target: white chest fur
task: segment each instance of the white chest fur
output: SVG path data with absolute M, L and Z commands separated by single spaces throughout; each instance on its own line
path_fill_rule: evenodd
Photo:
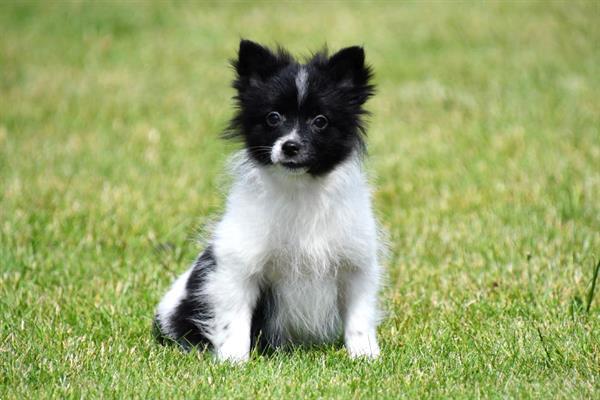
M 314 178 L 305 174 L 293 175 L 276 167 L 268 168 L 255 167 L 244 161 L 238 162 L 235 168 L 238 179 L 234 184 L 228 200 L 227 210 L 215 233 L 214 243 L 217 259 L 232 258 L 244 264 L 245 273 L 276 279 L 280 273 L 288 279 L 330 276 L 339 267 L 350 262 L 355 263 L 369 262 L 365 258 L 376 257 L 376 227 L 371 208 L 369 189 L 359 161 L 354 158 L 347 161 L 330 174 L 322 178 Z
M 377 262 L 377 231 L 371 207 L 369 190 L 358 159 L 349 159 L 324 178 L 314 178 L 304 175 L 292 175 L 280 170 L 254 166 L 242 155 L 238 160 L 235 173 L 236 179 L 228 199 L 225 215 L 217 226 L 212 239 L 212 252 L 201 255 L 211 262 L 202 280 L 196 277 L 194 289 L 188 289 L 195 266 L 177 280 L 158 306 L 157 321 L 163 334 L 180 342 L 189 331 L 190 321 L 197 328 L 196 335 L 201 335 L 213 344 L 217 358 L 238 361 L 247 360 L 249 356 L 253 316 L 260 299 L 268 299 L 270 306 L 260 306 L 269 311 L 262 326 L 275 343 L 325 342 L 337 338 L 343 325 L 346 348 L 352 357 L 364 356 L 375 357 L 379 354 L 375 331 L 377 323 L 377 291 L 379 286 L 380 268 Z M 184 300 L 202 310 L 210 310 L 209 314 L 178 307 Z
M 235 174 L 238 178 L 228 198 L 226 213 L 217 228 L 213 241 L 217 263 L 223 271 L 270 288 L 277 306 L 270 323 L 274 329 L 290 339 L 300 338 L 304 341 L 321 341 L 334 338 L 340 330 L 342 317 L 339 310 L 340 278 L 345 271 L 376 264 L 377 242 L 376 225 L 372 213 L 369 189 L 358 158 L 347 161 L 326 177 L 316 178 L 306 175 L 294 175 L 276 168 L 259 168 L 243 161 L 237 164 Z

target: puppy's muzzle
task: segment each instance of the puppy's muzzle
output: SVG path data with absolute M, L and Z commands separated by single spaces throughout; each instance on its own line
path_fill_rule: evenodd
M 282 145 L 282 151 L 284 155 L 285 156 L 289 158 L 296 156 L 300 151 L 301 147 L 300 143 L 294 140 L 286 140 Z

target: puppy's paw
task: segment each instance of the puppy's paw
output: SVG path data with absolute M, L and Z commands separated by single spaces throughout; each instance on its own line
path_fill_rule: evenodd
M 366 334 L 362 332 L 352 332 L 345 335 L 345 345 L 350 357 L 354 359 L 361 358 L 374 359 L 378 358 L 380 354 L 380 349 L 375 334 Z
M 248 346 L 241 345 L 232 341 L 227 341 L 223 345 L 216 349 L 215 354 L 218 361 L 223 362 L 228 362 L 237 364 L 246 363 L 249 359 L 250 352 Z
M 216 351 L 216 359 L 220 362 L 227 362 L 235 364 L 243 364 L 249 360 L 249 352 L 243 353 L 229 353 L 221 351 Z

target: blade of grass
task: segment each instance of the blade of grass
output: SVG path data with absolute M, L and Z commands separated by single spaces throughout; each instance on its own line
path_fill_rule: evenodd
M 600 268 L 600 259 L 599 259 L 596 265 L 593 275 L 590 289 L 588 293 L 587 300 L 586 313 L 589 313 L 594 295 L 596 286 L 596 283 L 598 275 Z
M 550 355 L 549 351 L 546 345 L 545 340 L 543 336 L 540 328 L 536 326 L 536 329 L 538 333 L 542 346 L 545 352 L 547 364 L 549 366 L 553 365 L 552 364 L 552 359 Z

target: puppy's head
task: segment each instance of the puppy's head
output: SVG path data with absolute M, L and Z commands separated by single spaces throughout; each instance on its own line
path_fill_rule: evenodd
M 305 64 L 298 63 L 283 49 L 273 51 L 249 40 L 241 40 L 237 61 L 232 62 L 237 75 L 233 85 L 236 90 L 237 113 L 230 124 L 229 137 L 242 137 L 251 157 L 261 165 L 278 165 L 284 168 L 317 176 L 327 174 L 354 152 L 363 150 L 364 118 L 366 112 L 362 106 L 374 92 L 374 87 L 370 82 L 372 75 L 371 69 L 365 63 L 364 49 L 358 46 L 345 48 L 329 57 L 324 53 L 318 53 Z

